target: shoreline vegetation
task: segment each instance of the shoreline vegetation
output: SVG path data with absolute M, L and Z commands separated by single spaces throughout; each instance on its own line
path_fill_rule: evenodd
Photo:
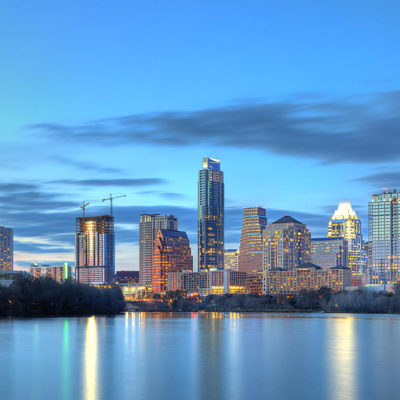
M 197 312 L 201 311 L 210 312 L 285 312 L 293 313 L 298 312 L 354 313 L 367 313 L 400 314 L 400 285 L 396 285 L 393 293 L 375 292 L 361 288 L 353 291 L 342 291 L 334 294 L 329 288 L 322 288 L 318 290 L 302 291 L 297 296 L 289 296 L 281 295 L 277 296 L 249 294 L 238 294 L 210 295 L 202 299 L 197 296 L 186 296 L 185 292 L 180 290 L 168 292 L 164 295 L 154 294 L 144 301 L 137 301 L 131 302 L 127 310 L 149 312 Z
M 0 316 L 33 317 L 64 316 L 76 316 L 97 315 L 102 314 L 107 315 L 118 314 L 125 310 L 126 305 L 121 290 L 117 287 L 102 289 L 77 283 L 70 279 L 61 284 L 50 278 L 45 278 L 33 279 L 25 277 L 20 277 L 13 282 L 9 287 L 0 286 Z

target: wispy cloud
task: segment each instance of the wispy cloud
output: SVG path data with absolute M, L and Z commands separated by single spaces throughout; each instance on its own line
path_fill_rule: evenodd
M 163 179 L 155 178 L 141 178 L 137 179 L 90 179 L 74 180 L 72 179 L 54 180 L 49 183 L 53 183 L 65 185 L 87 186 L 96 187 L 112 186 L 127 187 L 138 187 L 147 186 L 162 185 L 167 183 L 167 180 Z

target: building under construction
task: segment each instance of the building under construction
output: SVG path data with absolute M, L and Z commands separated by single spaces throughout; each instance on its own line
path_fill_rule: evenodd
M 76 218 L 76 280 L 81 283 L 90 284 L 99 284 L 110 283 L 113 281 L 115 272 L 115 247 L 114 224 L 114 217 L 109 215 L 102 215 L 104 216 L 84 217 Z

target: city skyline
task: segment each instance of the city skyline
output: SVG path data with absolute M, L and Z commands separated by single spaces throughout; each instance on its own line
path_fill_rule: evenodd
M 315 237 L 325 236 L 327 221 L 341 200 L 349 200 L 362 221 L 363 235 L 367 238 L 368 201 L 384 187 L 398 187 L 400 159 L 399 119 L 400 83 L 398 76 L 400 29 L 397 19 L 400 9 L 398 2 L 389 1 L 383 6 L 372 1 L 337 4 L 314 1 L 293 4 L 254 1 L 248 14 L 249 3 L 242 1 L 212 4 L 212 12 L 206 12 L 207 7 L 177 2 L 156 6 L 122 1 L 119 7 L 103 4 L 94 7 L 73 0 L 61 8 L 46 0 L 36 5 L 1 4 L 2 86 L 0 133 L 1 147 L 0 225 L 14 229 L 14 264 L 16 269 L 34 262 L 45 263 L 74 262 L 74 222 L 83 199 L 92 203 L 87 210 L 89 215 L 104 215 L 101 200 L 109 192 L 128 195 L 114 204 L 117 268 L 138 268 L 139 241 L 138 220 L 141 213 L 173 214 L 179 219 L 181 229 L 187 231 L 196 261 L 197 170 L 201 157 L 214 157 L 223 161 L 225 176 L 225 248 L 238 247 L 243 207 L 264 206 L 271 221 L 287 213 L 306 223 Z

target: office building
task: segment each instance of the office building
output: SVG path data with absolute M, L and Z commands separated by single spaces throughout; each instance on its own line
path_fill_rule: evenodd
M 228 249 L 224 250 L 224 269 L 234 270 L 237 271 L 238 269 L 239 253 L 239 249 Z
M 139 275 L 140 285 L 151 287 L 152 261 L 154 246 L 154 242 L 159 229 L 162 229 L 172 231 L 177 231 L 178 227 L 178 219 L 171 215 L 149 214 L 143 214 L 140 216 L 139 231 L 139 263 L 140 273 Z
M 243 218 L 240 242 L 239 271 L 249 274 L 255 274 L 262 271 L 263 259 L 263 233 L 267 225 L 266 211 L 265 208 L 259 207 L 255 207 L 251 208 L 243 208 Z
M 306 225 L 287 215 L 267 226 L 263 232 L 263 271 L 275 268 L 284 268 L 290 270 L 297 266 L 311 261 L 311 235 Z
M 35 263 L 31 265 L 30 271 L 31 277 L 35 279 L 38 278 L 42 278 L 47 277 L 52 279 L 58 282 L 61 282 L 71 278 L 71 266 L 67 263 L 56 265 L 46 265 Z
M 105 284 L 113 282 L 115 271 L 115 248 L 114 225 L 114 216 L 104 215 L 103 216 L 85 217 L 80 217 L 76 219 L 76 255 L 75 272 L 77 282 L 88 284 Z
M 159 230 L 156 236 L 152 261 L 152 292 L 166 292 L 168 284 L 168 272 L 179 272 L 193 269 L 193 259 L 191 253 L 191 249 L 189 244 L 189 240 L 185 232 L 160 229 Z
M 400 276 L 399 264 L 400 250 L 400 231 L 399 227 L 400 205 L 400 194 L 394 189 L 389 190 L 385 190 L 381 193 L 372 195 L 372 199 L 369 203 L 369 229 L 370 253 L 369 280 L 371 284 L 391 284 L 399 282 Z
M 133 283 L 138 284 L 139 282 L 139 271 L 117 271 L 115 274 L 115 281 L 117 284 L 128 283 Z
M 337 266 L 347 267 L 348 262 L 347 251 L 347 241 L 343 238 L 316 238 L 311 240 L 311 262 L 325 269 Z
M 336 267 L 324 269 L 311 263 L 306 263 L 290 270 L 279 268 L 270 269 L 265 272 L 265 281 L 264 294 L 277 295 L 293 295 L 297 294 L 302 290 L 317 290 L 323 287 L 327 287 L 336 292 L 343 290 L 347 287 L 351 286 L 352 280 L 352 274 L 350 268 L 340 267 Z
M 352 271 L 353 275 L 363 275 L 365 268 L 365 257 L 363 245 L 361 226 L 361 221 L 353 209 L 348 201 L 342 201 L 330 219 L 328 227 L 328 238 L 344 238 L 347 242 L 347 254 L 348 260 L 347 265 Z
M 212 158 L 203 158 L 203 168 L 199 171 L 198 202 L 198 266 L 199 270 L 214 268 L 224 268 L 224 180 L 223 173 L 220 169 L 220 161 Z
M 13 229 L 1 226 L 0 227 L 0 271 L 13 271 Z

